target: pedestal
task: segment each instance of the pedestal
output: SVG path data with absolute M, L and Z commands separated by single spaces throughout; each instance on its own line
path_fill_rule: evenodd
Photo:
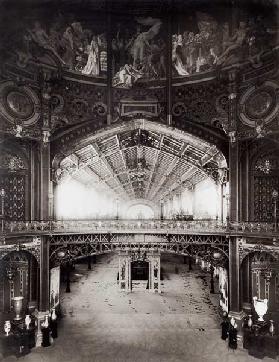
M 246 315 L 243 311 L 239 312 L 230 311 L 228 315 L 230 319 L 231 318 L 233 317 L 235 319 L 237 326 L 237 336 L 238 340 L 242 340 L 243 338 L 243 329 L 242 325 L 243 323 L 243 319 L 244 319 Z
M 49 327 L 46 327 L 42 328 L 42 347 L 49 347 L 51 345 L 50 340 L 50 329 Z
M 57 328 L 57 324 L 58 326 L 57 320 L 52 320 L 51 318 L 50 323 L 50 325 L 51 335 L 53 339 L 55 339 L 58 337 Z
M 38 312 L 36 316 L 37 320 L 37 328 L 35 334 L 36 347 L 41 347 L 42 345 L 43 336 L 42 331 L 41 323 L 45 320 L 45 316 L 50 314 L 49 313 L 48 311 L 44 312 Z

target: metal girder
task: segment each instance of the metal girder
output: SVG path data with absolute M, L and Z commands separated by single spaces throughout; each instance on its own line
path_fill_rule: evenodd
M 105 234 L 82 234 L 60 235 L 53 235 L 49 236 L 50 248 L 50 262 L 54 264 L 60 264 L 65 262 L 69 257 L 74 260 L 80 258 L 90 255 L 108 253 L 108 252 L 124 250 L 136 250 L 140 249 L 149 250 L 157 250 L 161 252 L 167 252 L 185 255 L 199 255 L 206 252 L 211 248 L 219 250 L 222 254 L 224 259 L 228 259 L 229 246 L 228 241 L 225 235 L 170 235 L 166 234 L 156 235 L 151 234 L 145 235 L 137 235 L 133 238 L 134 234 L 113 234 L 107 233 Z
M 113 176 L 117 183 L 119 185 L 122 190 L 121 194 L 124 193 L 122 194 L 126 195 L 126 191 L 118 177 L 114 177 L 115 176 L 115 172 L 108 162 L 105 156 L 101 151 L 98 146 L 97 143 L 95 143 L 91 144 L 92 147 L 99 156 L 105 166 L 110 174 Z

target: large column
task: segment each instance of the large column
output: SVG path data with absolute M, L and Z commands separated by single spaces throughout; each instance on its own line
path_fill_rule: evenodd
M 239 238 L 235 237 L 230 237 L 229 244 L 229 315 L 235 318 L 237 323 L 238 334 L 241 335 L 242 326 L 241 326 L 244 315 L 243 311 L 241 311 L 240 294 L 240 274 L 239 267 L 240 269 L 239 248 Z
M 40 219 L 43 220 L 48 220 L 50 215 L 50 205 L 49 201 L 50 189 L 50 144 L 48 143 L 43 143 L 42 141 L 40 148 Z
M 252 305 L 251 302 L 251 276 L 250 259 L 249 254 L 244 260 L 241 267 L 241 273 L 242 289 L 243 293 L 242 297 L 243 301 L 242 305 L 244 310 L 247 312 L 251 312 Z
M 40 260 L 40 290 L 39 307 L 39 311 L 42 312 L 48 312 L 49 308 L 49 244 L 48 237 L 46 236 L 41 236 Z

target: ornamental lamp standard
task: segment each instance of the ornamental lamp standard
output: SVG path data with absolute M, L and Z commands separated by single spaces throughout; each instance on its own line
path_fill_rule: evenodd
M 274 204 L 274 213 L 273 211 L 274 217 L 274 232 L 277 232 L 277 206 L 278 192 L 277 190 L 273 190 L 272 195 L 273 200 Z
M 218 251 L 214 251 L 211 255 L 210 272 L 210 293 L 213 294 L 215 293 L 214 282 L 214 269 L 213 260 L 216 264 L 221 258 L 221 253 Z
M 160 199 L 160 220 L 163 221 L 164 217 L 164 209 L 163 211 L 164 205 L 164 200 L 162 199 Z
M 225 197 L 227 205 L 226 203 L 226 212 L 227 210 L 226 214 L 227 212 L 226 218 L 226 222 L 227 228 L 229 227 L 230 215 L 229 216 L 230 211 L 229 213 L 230 209 L 229 211 L 230 205 L 230 194 L 228 193 L 226 193 Z
M 116 220 L 119 220 L 119 198 L 116 198 Z

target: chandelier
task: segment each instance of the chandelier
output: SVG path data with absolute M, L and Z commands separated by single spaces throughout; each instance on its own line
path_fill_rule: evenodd
M 144 179 L 147 173 L 148 167 L 145 160 L 146 159 L 138 158 L 133 166 L 132 166 L 133 168 L 129 170 L 129 173 L 132 178 L 136 178 L 139 181 L 144 181 Z

